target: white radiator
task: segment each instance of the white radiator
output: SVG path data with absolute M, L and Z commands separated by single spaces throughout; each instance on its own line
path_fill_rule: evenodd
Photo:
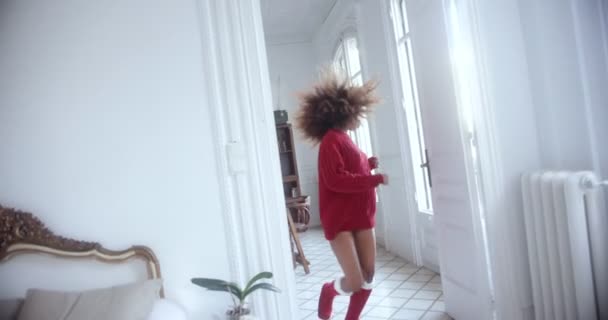
M 561 172 L 553 171 L 525 174 L 522 178 L 525 222 L 535 316 L 535 320 L 608 320 L 608 215 L 605 210 L 602 186 L 606 182 L 600 182 L 592 172 Z

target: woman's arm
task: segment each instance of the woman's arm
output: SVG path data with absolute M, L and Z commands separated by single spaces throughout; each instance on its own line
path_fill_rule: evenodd
M 332 142 L 327 144 L 322 144 L 319 151 L 319 172 L 322 176 L 325 184 L 329 189 L 335 192 L 348 193 L 356 193 L 366 191 L 374 188 L 385 181 L 384 176 L 380 174 L 370 175 L 357 174 L 349 172 L 345 169 L 344 160 L 338 149 L 337 145 Z

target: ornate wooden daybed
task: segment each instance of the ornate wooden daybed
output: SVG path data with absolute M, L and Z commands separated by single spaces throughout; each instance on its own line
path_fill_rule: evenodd
M 67 238 L 57 235 L 51 231 L 33 214 L 10 208 L 0 206 L 0 272 L 2 272 L 2 265 L 17 255 L 28 254 L 42 254 L 69 259 L 95 259 L 107 263 L 122 263 L 136 259 L 144 260 L 146 267 L 148 280 L 160 279 L 161 275 L 160 264 L 154 252 L 148 247 L 139 245 L 131 247 L 125 250 L 116 251 L 105 248 L 100 243 L 76 240 Z M 173 306 L 161 305 L 160 318 L 175 319 L 185 319 L 185 313 L 175 303 Z M 159 284 L 157 290 L 158 298 L 164 298 L 164 292 L 161 282 L 157 280 Z M 157 313 L 157 303 L 155 302 L 152 313 Z M 24 300 L 20 299 L 21 307 Z M 158 316 L 145 319 L 159 318 Z M 24 302 L 27 306 L 27 298 Z M 4 317 L 0 314 L 0 320 Z M 16 317 L 13 319 L 22 319 Z

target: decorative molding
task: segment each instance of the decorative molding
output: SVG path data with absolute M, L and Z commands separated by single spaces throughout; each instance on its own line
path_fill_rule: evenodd
M 224 128 L 225 122 L 221 108 L 212 106 L 222 106 L 226 104 L 226 97 L 220 84 L 222 74 L 219 70 L 218 62 L 220 53 L 215 49 L 218 45 L 216 35 L 228 32 L 217 30 L 221 27 L 214 22 L 214 15 L 211 7 L 212 1 L 197 1 L 199 26 L 201 30 L 202 72 L 205 76 L 203 86 L 206 92 L 207 100 L 212 116 L 213 152 L 216 162 L 216 178 L 219 183 L 221 202 L 221 208 L 228 253 L 228 257 L 242 257 L 242 252 L 236 221 L 236 202 L 232 182 L 229 176 L 229 166 L 225 147 L 232 139 L 226 135 Z M 228 259 L 230 273 L 234 280 L 241 280 L 245 277 L 242 264 L 239 259 Z
M 160 264 L 152 249 L 144 246 L 133 246 L 128 249 L 120 251 L 109 250 L 98 243 L 71 239 L 56 235 L 51 231 L 33 214 L 0 206 L 0 262 L 6 261 L 17 255 L 42 253 L 62 258 L 92 258 L 109 263 L 121 263 L 136 257 L 145 261 L 149 279 L 161 279 Z M 164 296 L 162 289 L 160 297 Z
M 226 1 L 199 1 L 199 22 L 201 29 L 201 42 L 205 96 L 213 118 L 214 152 L 218 167 L 217 173 L 222 195 L 222 211 L 229 254 L 230 270 L 234 281 L 244 282 L 252 275 L 264 270 L 273 271 L 275 283 L 279 284 L 283 293 L 278 295 L 257 295 L 251 300 L 255 315 L 261 319 L 293 319 L 297 317 L 296 290 L 288 232 L 286 211 L 281 184 L 281 174 L 276 143 L 276 135 L 273 116 L 266 52 L 259 0 L 230 0 Z M 247 163 L 246 167 L 236 173 L 230 170 L 229 163 Z M 241 152 L 226 152 L 228 144 L 236 144 Z

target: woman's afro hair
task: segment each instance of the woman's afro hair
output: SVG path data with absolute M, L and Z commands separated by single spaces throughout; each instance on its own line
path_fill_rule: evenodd
M 353 121 L 357 121 L 371 112 L 374 105 L 380 102 L 379 98 L 375 95 L 377 81 L 369 81 L 362 85 L 353 85 L 348 78 L 331 68 L 326 68 L 321 71 L 320 80 L 311 91 L 300 94 L 300 103 L 296 119 L 296 126 L 302 133 L 306 139 L 316 144 L 320 143 L 324 135 L 331 129 L 346 129 Z

